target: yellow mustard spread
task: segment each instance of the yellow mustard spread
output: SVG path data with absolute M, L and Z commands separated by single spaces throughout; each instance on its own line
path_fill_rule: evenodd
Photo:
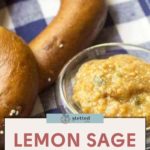
M 83 113 L 102 113 L 106 117 L 146 117 L 147 122 L 147 126 L 150 126 L 150 64 L 147 63 L 135 57 L 128 55 L 116 55 L 106 59 L 94 60 L 87 62 L 81 66 L 79 70 L 76 75 L 73 90 L 73 99 L 75 103 L 79 106 Z

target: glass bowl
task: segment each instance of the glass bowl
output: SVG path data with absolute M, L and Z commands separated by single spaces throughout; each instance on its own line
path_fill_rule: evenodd
M 127 44 L 117 43 L 104 43 L 106 44 L 102 44 L 91 47 L 86 49 L 79 53 L 75 56 L 65 65 L 60 74 L 57 81 L 56 86 L 56 95 L 58 107 L 60 108 L 63 113 L 83 113 L 78 109 L 80 108 L 76 107 L 72 100 L 74 78 L 80 66 L 84 63 L 90 60 L 95 59 L 102 59 L 107 58 L 114 55 L 121 54 L 129 54 L 140 58 L 149 63 L 150 63 L 150 50 L 149 50 L 139 47 Z
M 56 86 L 56 94 L 57 104 L 60 109 L 61 109 L 62 113 L 72 113 L 76 114 L 78 113 L 82 113 L 80 109 L 75 105 L 72 99 L 73 88 L 74 78 L 80 66 L 87 61 L 94 59 L 98 59 L 107 58 L 114 55 L 121 54 L 129 54 L 140 58 L 149 63 L 150 63 L 150 50 L 149 50 L 139 47 L 127 44 L 117 43 L 104 43 L 106 44 L 102 44 L 91 47 L 84 50 L 79 53 L 75 56 L 65 65 L 60 74 L 57 81 Z M 150 132 L 150 128 L 146 130 Z

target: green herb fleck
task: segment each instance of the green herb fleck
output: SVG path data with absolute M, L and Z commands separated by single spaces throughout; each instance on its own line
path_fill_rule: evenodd
M 104 80 L 99 76 L 95 76 L 94 79 L 94 84 L 98 86 L 102 86 L 100 85 L 104 84 Z

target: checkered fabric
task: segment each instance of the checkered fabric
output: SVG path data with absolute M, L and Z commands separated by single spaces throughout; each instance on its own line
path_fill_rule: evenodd
M 150 0 L 108 0 L 109 10 L 106 22 L 104 28 L 97 38 L 96 43 L 113 42 L 121 42 L 139 45 L 146 48 L 150 49 Z M 40 32 L 48 25 L 57 13 L 60 5 L 60 0 L 0 0 L 0 25 L 4 26 L 15 32 L 19 35 L 28 43 Z M 56 107 L 54 87 L 51 88 L 44 92 L 37 101 L 34 109 L 33 114 L 39 116 L 38 114 L 45 114 L 42 112 L 48 112 L 55 113 L 60 111 Z

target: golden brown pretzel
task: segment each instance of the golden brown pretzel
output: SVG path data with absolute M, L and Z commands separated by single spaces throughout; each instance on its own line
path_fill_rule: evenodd
M 36 98 L 38 93 L 38 75 L 37 68 L 34 57 L 29 47 L 18 37 L 13 33 L 4 28 L 0 27 L 0 142 L 2 141 L 1 138 L 1 134 L 3 133 L 3 129 L 4 119 L 6 117 L 28 116 L 31 111 Z
M 61 8 L 57 16 L 47 28 L 29 44 L 38 62 L 40 70 L 40 86 L 41 90 L 42 90 L 56 79 L 61 69 L 66 62 L 74 55 L 81 50 L 89 46 L 93 41 L 103 26 L 106 15 L 106 7 L 105 0 L 62 0 Z

